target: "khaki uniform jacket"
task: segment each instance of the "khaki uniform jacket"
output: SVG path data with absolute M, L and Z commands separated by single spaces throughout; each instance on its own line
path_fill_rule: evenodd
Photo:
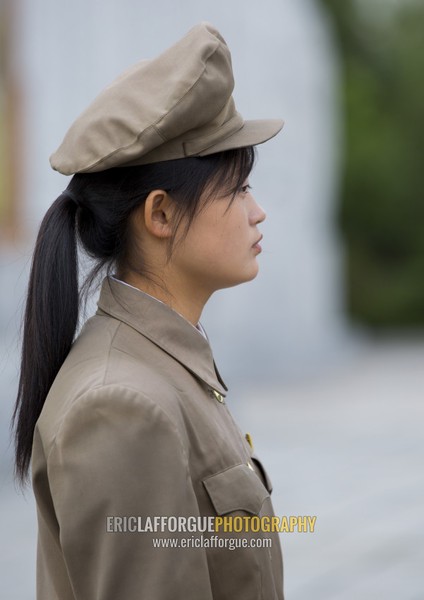
M 137 524 L 155 516 L 182 517 L 255 516 L 274 515 L 270 499 L 271 487 L 268 477 L 232 418 L 224 399 L 227 390 L 216 369 L 208 341 L 198 330 L 172 309 L 146 294 L 108 277 L 103 284 L 96 315 L 87 321 L 53 384 L 36 427 L 32 455 L 33 487 L 36 498 L 39 528 L 37 566 L 37 599 L 45 600 L 282 600 L 282 560 L 277 533 L 203 533 L 203 543 L 210 542 L 210 547 L 183 547 L 185 539 L 200 540 L 199 532 L 141 531 L 125 531 L 125 517 L 137 517 Z M 215 545 L 227 543 L 224 538 L 246 539 L 249 546 L 259 546 L 261 538 L 271 538 L 272 547 L 212 547 L 215 536 Z M 174 538 L 181 547 L 154 547 L 154 539 Z

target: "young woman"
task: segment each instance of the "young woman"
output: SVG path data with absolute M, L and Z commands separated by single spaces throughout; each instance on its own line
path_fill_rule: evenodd
M 216 290 L 251 280 L 257 275 L 261 235 L 259 227 L 266 215 L 250 193 L 249 177 L 254 161 L 254 148 L 280 131 L 282 121 L 244 121 L 234 108 L 231 58 L 224 40 L 212 26 L 203 22 L 156 59 L 139 62 L 103 91 L 71 127 L 58 151 L 51 158 L 52 167 L 74 178 L 49 209 L 41 225 L 34 254 L 26 308 L 20 385 L 15 413 L 17 473 L 24 480 L 31 462 L 39 525 L 36 596 L 41 600 L 166 600 L 282 599 L 282 560 L 277 533 L 251 527 L 251 523 L 269 523 L 273 514 L 270 481 L 251 447 L 234 422 L 225 403 L 227 389 L 215 365 L 207 337 L 199 321 L 205 303 Z M 85 287 L 106 270 L 95 315 L 87 321 L 75 340 L 79 312 L 78 247 L 95 262 Z M 242 517 L 243 528 L 234 531 L 230 517 Z

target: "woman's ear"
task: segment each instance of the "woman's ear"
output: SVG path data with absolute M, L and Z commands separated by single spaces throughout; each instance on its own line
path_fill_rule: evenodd
M 167 238 L 171 237 L 173 232 L 172 227 L 172 219 L 174 207 L 173 202 L 167 192 L 160 190 L 152 190 L 146 198 L 144 205 L 144 213 L 145 227 L 150 234 L 158 238 Z

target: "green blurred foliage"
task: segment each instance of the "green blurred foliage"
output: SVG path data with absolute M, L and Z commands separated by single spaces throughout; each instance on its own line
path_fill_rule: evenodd
M 390 7 L 374 0 L 359 4 L 353 0 L 321 0 L 332 12 L 338 34 L 344 69 L 344 102 L 346 122 L 346 151 L 340 215 L 340 223 L 346 243 L 347 277 L 348 284 L 347 295 L 349 312 L 354 319 L 376 328 L 399 326 L 422 326 L 424 322 L 424 44 L 424 3 L 404 0 Z

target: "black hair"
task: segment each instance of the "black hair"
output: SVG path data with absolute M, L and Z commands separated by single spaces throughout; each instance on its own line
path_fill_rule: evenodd
M 192 157 L 138 166 L 115 168 L 95 173 L 80 173 L 73 176 L 66 190 L 56 199 L 47 212 L 41 224 L 34 250 L 23 322 L 23 338 L 19 386 L 12 422 L 15 432 L 15 472 L 21 483 L 25 482 L 29 469 L 34 429 L 49 390 L 72 345 L 77 330 L 82 289 L 87 290 L 102 270 L 125 269 L 132 262 L 133 240 L 130 215 L 141 205 L 152 190 L 159 189 L 167 191 L 175 204 L 173 236 L 170 243 L 170 253 L 176 232 L 183 226 L 183 236 L 202 207 L 201 196 L 207 203 L 220 195 L 234 197 L 252 170 L 256 153 L 252 146 L 218 153 L 203 157 Z M 78 245 L 94 260 L 94 264 L 83 285 L 79 287 Z M 140 272 L 139 259 L 136 268 Z

